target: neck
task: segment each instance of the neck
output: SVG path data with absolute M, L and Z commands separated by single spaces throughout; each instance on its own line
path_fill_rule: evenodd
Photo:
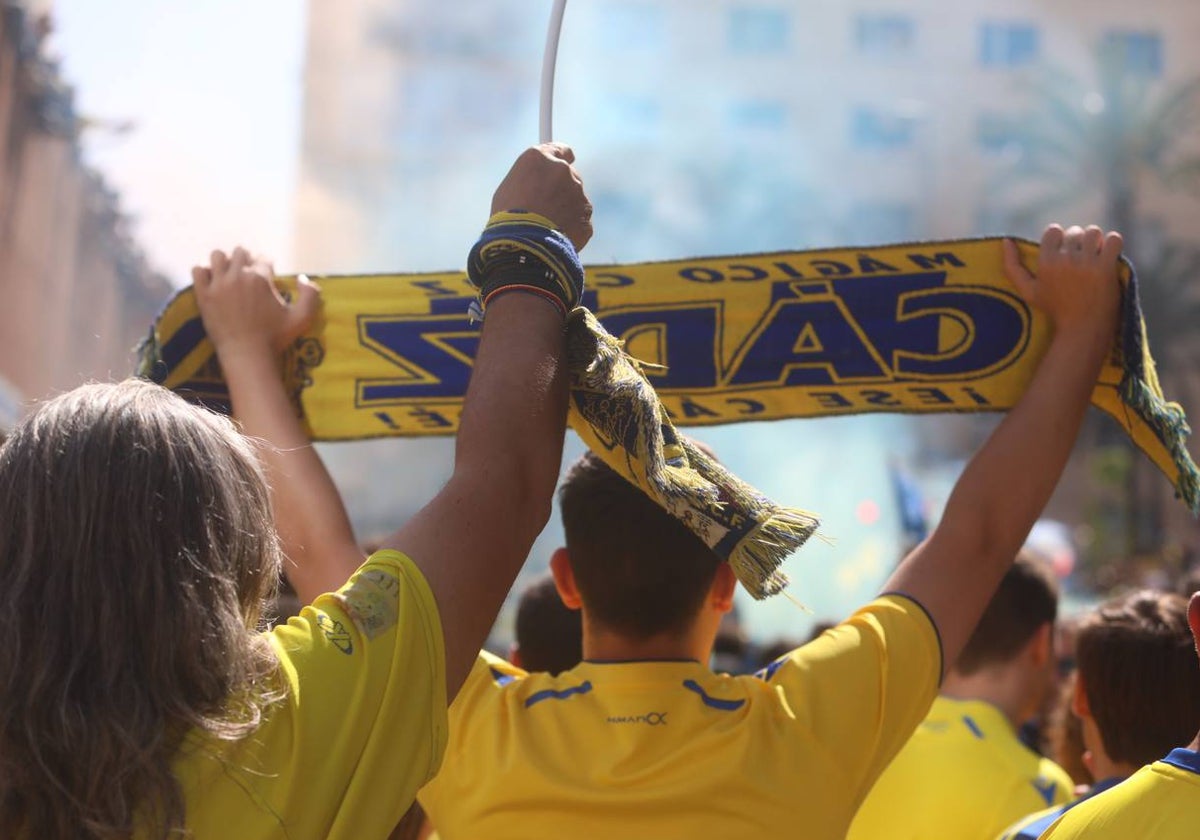
M 1188 749 L 1193 751 L 1200 752 L 1200 733 L 1198 733 L 1195 739 L 1188 745 Z
M 1118 761 L 1109 757 L 1104 748 L 1103 741 L 1094 719 L 1089 716 L 1082 716 L 1082 736 L 1084 745 L 1091 755 L 1091 763 L 1089 768 L 1095 780 L 1100 781 L 1107 778 L 1126 778 L 1136 772 L 1139 766 L 1126 762 Z
M 947 674 L 942 687 L 941 694 L 952 699 L 984 701 L 1000 710 L 1015 731 L 1027 719 L 1031 712 L 1030 692 L 1025 682 L 1007 666 L 996 666 L 984 668 L 969 675 L 963 675 L 953 669 Z
M 1127 778 L 1135 773 L 1140 767 L 1129 763 L 1110 760 L 1107 756 L 1093 753 L 1091 770 L 1097 782 L 1108 778 L 1115 778 L 1122 779 Z
M 707 638 L 695 628 L 684 634 L 666 633 L 644 638 L 630 637 L 599 626 L 585 616 L 583 631 L 583 658 L 591 661 L 694 660 L 707 666 L 711 653 L 713 638 Z

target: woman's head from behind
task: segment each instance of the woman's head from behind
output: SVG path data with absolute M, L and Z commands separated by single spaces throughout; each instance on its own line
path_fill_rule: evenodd
M 181 824 L 184 804 L 168 767 L 183 735 L 196 728 L 222 740 L 240 737 L 255 728 L 264 705 L 277 695 L 276 664 L 266 640 L 255 633 L 263 602 L 277 581 L 280 558 L 265 485 L 251 449 L 226 420 L 190 406 L 166 390 L 143 382 L 130 381 L 114 385 L 86 385 L 42 405 L 14 430 L 0 453 L 0 680 L 0 836 L 121 836 L 134 828 L 156 837 Z

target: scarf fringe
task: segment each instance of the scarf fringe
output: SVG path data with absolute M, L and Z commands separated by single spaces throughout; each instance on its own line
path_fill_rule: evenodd
M 157 339 L 155 327 L 152 325 L 147 336 L 141 340 L 135 348 L 135 352 L 137 361 L 135 375 L 141 378 L 160 383 L 165 377 L 166 366 L 161 355 L 161 348 Z
M 786 588 L 789 579 L 779 570 L 784 560 L 815 533 L 820 521 L 810 512 L 779 506 L 716 462 L 689 440 L 679 435 L 645 375 L 642 364 L 625 352 L 622 342 L 607 332 L 588 310 L 576 307 L 568 321 L 568 365 L 571 373 L 573 426 L 589 440 L 597 437 L 604 445 L 591 447 L 607 464 L 644 491 L 728 562 L 747 591 L 759 601 Z
M 780 508 L 765 520 L 755 532 L 741 540 L 729 557 L 729 561 L 738 579 L 755 599 L 760 600 L 780 593 L 789 585 L 789 578 L 779 570 L 784 561 L 816 533 L 820 521 L 813 515 L 798 509 Z
M 1179 476 L 1174 482 L 1176 498 L 1181 499 L 1193 515 L 1200 516 L 1200 472 L 1185 445 L 1191 430 L 1181 405 L 1165 399 L 1149 347 L 1147 332 L 1140 303 L 1138 275 L 1131 262 L 1122 258 L 1128 269 L 1128 280 L 1122 292 L 1120 346 L 1123 375 L 1118 389 L 1122 400 L 1151 430 L 1169 453 Z M 1126 431 L 1132 438 L 1134 430 L 1127 426 Z
M 1151 429 L 1168 450 L 1178 473 L 1176 483 L 1176 497 L 1181 499 L 1194 515 L 1200 515 L 1200 472 L 1185 445 L 1186 439 L 1192 433 L 1182 408 L 1178 403 L 1168 402 L 1143 379 L 1128 374 L 1121 380 L 1120 391 L 1122 399 Z

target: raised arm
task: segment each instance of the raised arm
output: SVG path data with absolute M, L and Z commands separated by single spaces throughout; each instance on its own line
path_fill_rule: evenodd
M 522 262 L 518 268 L 507 266 L 506 279 L 497 285 L 497 276 L 481 278 L 488 301 L 484 326 L 458 432 L 454 473 L 442 491 L 385 544 L 410 555 L 428 581 L 441 612 L 445 646 L 448 696 L 453 697 L 473 664 L 500 607 L 533 542 L 546 523 L 560 466 L 566 414 L 564 308 L 574 300 L 557 302 L 527 290 L 544 276 L 542 270 Z M 551 144 L 529 150 L 520 157 L 494 196 L 492 213 L 522 209 L 554 221 L 579 249 L 591 238 L 590 209 L 568 148 Z M 573 259 L 575 250 L 563 240 Z
M 559 469 L 565 425 L 564 311 L 578 300 L 579 288 L 557 295 L 543 268 L 522 261 L 499 266 L 501 276 L 479 277 L 488 296 L 487 314 L 460 425 L 453 476 L 433 501 L 383 544 L 409 554 L 427 580 L 440 609 L 445 647 L 448 696 L 453 697 L 471 667 L 512 582 L 547 519 Z M 230 257 L 215 252 L 210 267 L 194 269 L 193 278 L 206 330 L 216 346 L 236 414 L 246 434 L 263 439 L 262 454 L 272 487 L 278 529 L 291 562 L 287 573 L 304 601 L 340 586 L 362 561 L 342 500 L 292 409 L 279 374 L 281 350 L 308 326 L 319 305 L 315 287 L 302 281 L 295 302 L 287 303 L 275 289 L 270 267 L 237 248 Z M 558 236 L 564 256 L 571 261 L 591 236 L 590 209 L 568 147 L 550 143 L 524 152 L 495 193 L 492 212 L 517 211 L 535 214 L 534 227 L 552 223 L 566 238 Z
M 1117 233 L 1104 234 L 1098 227 L 1064 229 L 1051 225 L 1043 236 L 1035 276 L 1024 268 L 1013 242 L 1005 242 L 1006 273 L 1025 299 L 1047 314 L 1055 327 L 1052 342 L 1025 394 L 968 464 L 952 492 L 941 521 L 931 536 L 908 556 L 886 584 L 886 590 L 909 594 L 928 610 L 941 636 L 946 670 L 955 662 L 1004 574 L 1048 500 L 1068 459 L 1101 367 L 1115 334 L 1120 287 L 1116 268 L 1123 241 Z
M 281 373 L 281 352 L 309 326 L 319 307 L 318 288 L 301 277 L 293 303 L 284 300 L 275 287 L 272 265 L 237 247 L 230 256 L 218 250 L 211 255 L 210 266 L 193 268 L 193 285 L 207 333 L 217 349 L 235 415 L 246 435 L 260 440 L 259 454 L 268 475 L 278 532 L 288 561 L 285 570 L 302 603 L 311 603 L 319 594 L 339 588 L 363 561 L 340 495 L 301 424 L 286 393 Z

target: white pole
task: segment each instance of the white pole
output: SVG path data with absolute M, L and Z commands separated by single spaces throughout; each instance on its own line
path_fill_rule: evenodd
M 550 143 L 553 138 L 552 121 L 553 97 L 556 62 L 563 18 L 567 0 L 554 0 L 548 29 L 542 69 L 540 99 L 539 124 L 539 143 Z

